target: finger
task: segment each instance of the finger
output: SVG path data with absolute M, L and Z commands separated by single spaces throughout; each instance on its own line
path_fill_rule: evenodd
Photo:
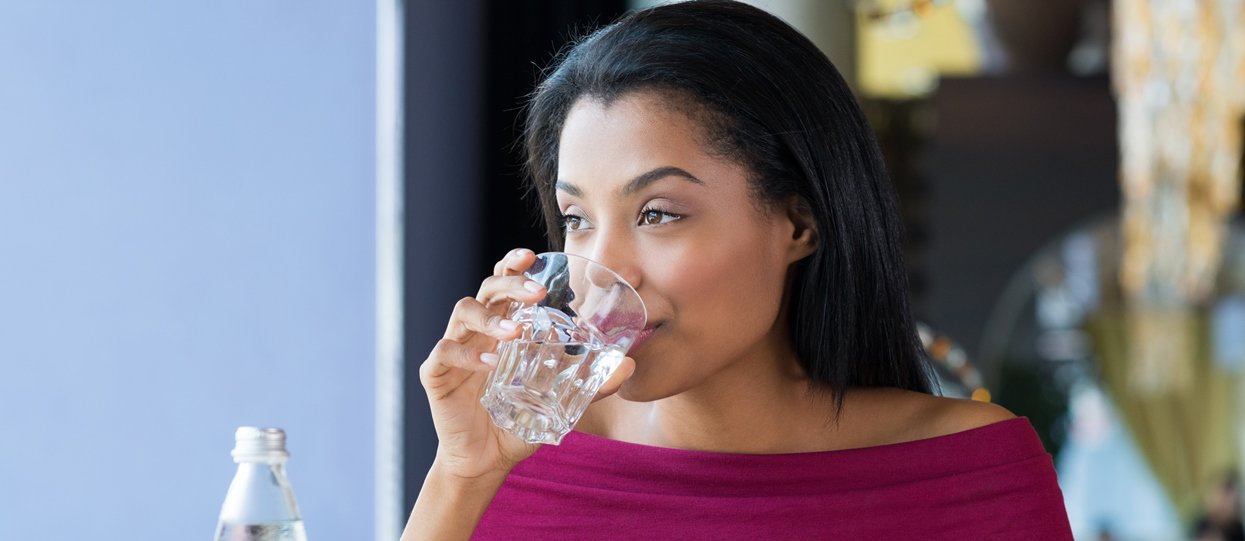
M 498 261 L 495 265 L 493 274 L 497 276 L 514 275 L 518 275 L 530 267 L 535 260 L 535 253 L 530 250 L 523 248 L 517 248 L 508 253 L 502 260 Z
M 480 372 L 490 370 L 495 367 L 497 360 L 496 354 L 490 353 L 481 353 L 471 347 L 453 340 L 443 339 L 437 342 L 429 356 L 420 366 L 420 379 L 424 386 L 429 388 L 438 387 L 438 380 L 454 369 L 459 369 L 474 372 Z
M 524 276 L 493 276 L 485 279 L 476 297 L 477 301 L 486 306 L 491 307 L 499 302 L 514 301 L 525 303 L 534 303 L 543 298 L 546 292 L 543 285 Z
M 623 383 L 632 376 L 635 370 L 635 360 L 629 357 L 625 357 L 618 367 L 607 381 L 602 386 L 593 400 L 594 402 L 601 399 L 616 393 Z
M 517 337 L 519 333 L 519 326 L 514 322 L 492 311 L 475 299 L 470 297 L 464 297 L 456 305 L 443 338 L 460 342 L 465 342 L 480 333 L 499 340 L 505 340 Z

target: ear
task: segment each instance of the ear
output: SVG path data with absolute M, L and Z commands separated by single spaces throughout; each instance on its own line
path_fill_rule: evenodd
M 788 263 L 794 263 L 814 253 L 820 241 L 815 219 L 810 205 L 800 196 L 790 196 L 783 204 L 785 218 L 788 223 L 789 231 L 787 256 Z

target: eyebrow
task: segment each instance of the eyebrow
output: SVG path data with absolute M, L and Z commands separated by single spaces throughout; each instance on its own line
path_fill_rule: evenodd
M 698 185 L 704 185 L 704 182 L 682 169 L 674 166 L 664 166 L 653 169 L 634 178 L 627 182 L 619 191 L 619 196 L 627 196 L 639 191 L 657 181 L 669 177 L 678 177 Z M 556 189 L 576 197 L 582 197 L 582 191 L 576 186 L 564 181 L 557 181 L 555 185 Z

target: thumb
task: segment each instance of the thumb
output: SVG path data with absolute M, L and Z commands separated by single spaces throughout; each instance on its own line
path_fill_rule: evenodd
M 623 382 L 632 376 L 635 370 L 635 361 L 630 357 L 625 357 L 618 367 L 606 382 L 602 386 L 593 400 L 594 402 L 601 399 L 609 396 L 617 392 Z

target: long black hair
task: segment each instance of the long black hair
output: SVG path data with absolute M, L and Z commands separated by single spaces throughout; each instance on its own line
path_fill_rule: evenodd
M 689 101 L 708 114 L 697 114 L 715 152 L 736 160 L 749 170 L 751 189 L 761 203 L 775 203 L 797 197 L 810 208 L 819 235 L 815 253 L 797 263 L 788 306 L 793 341 L 803 368 L 818 387 L 832 390 L 838 408 L 848 387 L 894 387 L 930 393 L 930 379 L 910 310 L 897 204 L 875 137 L 847 84 L 825 55 L 803 35 L 774 16 L 746 4 L 721 0 L 693 0 L 634 12 L 572 44 L 555 61 L 528 102 L 525 140 L 528 177 L 538 195 L 552 248 L 562 248 L 562 225 L 554 189 L 560 133 L 571 106 L 585 96 L 609 103 L 630 92 L 646 90 Z

